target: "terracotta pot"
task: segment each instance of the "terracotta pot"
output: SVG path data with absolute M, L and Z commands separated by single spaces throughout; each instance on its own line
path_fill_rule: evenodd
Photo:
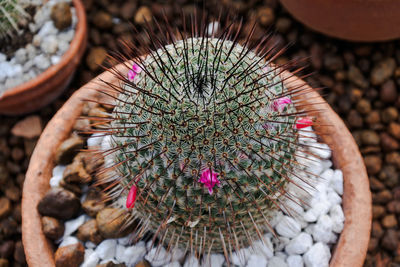
M 310 104 L 310 109 L 323 109 L 323 115 L 318 118 L 321 123 L 331 125 L 328 135 L 321 136 L 332 148 L 335 166 L 343 171 L 344 181 L 343 207 L 345 216 L 345 224 L 331 261 L 331 266 L 350 266 L 354 267 L 362 266 L 366 255 L 370 234 L 372 216 L 371 207 L 371 195 L 368 178 L 362 157 L 352 136 L 338 116 L 322 98 L 319 94 L 306 85 L 310 92 L 304 101 Z M 22 237 L 27 261 L 30 266 L 54 266 L 54 258 L 51 242 L 44 237 L 41 225 L 41 217 L 36 208 L 40 200 L 49 188 L 49 182 L 54 164 L 55 152 L 61 142 L 69 136 L 75 121 L 80 116 L 83 105 L 82 99 L 99 98 L 99 93 L 90 89 L 99 88 L 100 79 L 111 82 L 117 82 L 110 72 L 105 72 L 77 91 L 71 97 L 47 125 L 40 138 L 33 153 L 26 176 L 23 190 L 22 205 Z M 304 82 L 293 76 L 285 83 L 293 88 Z M 117 68 L 127 72 L 127 68 L 120 64 Z
M 78 21 L 76 26 L 75 35 L 67 52 L 62 57 L 59 63 L 52 66 L 36 77 L 5 92 L 0 98 L 0 114 L 11 115 L 19 115 L 35 111 L 47 105 L 57 98 L 67 87 L 73 76 L 87 45 L 87 27 L 85 10 L 81 0 L 72 0 L 73 4 L 76 10 Z
M 400 6 L 399 1 L 395 0 L 299 0 L 280 0 L 284 7 L 297 19 L 309 27 L 330 36 L 353 41 L 383 41 L 393 39 L 400 37 L 400 28 L 396 26 L 400 25 Z

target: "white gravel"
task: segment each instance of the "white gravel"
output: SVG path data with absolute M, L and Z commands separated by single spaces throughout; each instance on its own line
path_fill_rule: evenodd
M 251 267 L 320 267 L 329 266 L 332 245 L 337 242 L 338 236 L 342 231 L 345 219 L 341 205 L 343 190 L 343 176 L 341 170 L 332 170 L 331 154 L 326 145 L 317 143 L 314 139 L 300 138 L 301 142 L 311 144 L 315 147 L 314 153 L 322 159 L 313 158 L 312 164 L 301 158 L 297 159 L 308 165 L 307 171 L 320 175 L 319 179 L 316 184 L 316 189 L 309 201 L 309 206 L 304 205 L 300 206 L 288 203 L 297 216 L 291 217 L 276 211 L 276 215 L 270 223 L 279 237 L 275 239 L 270 232 L 264 235 L 264 241 L 255 241 L 253 247 L 242 248 L 238 253 L 234 252 L 230 257 L 230 262 L 236 266 Z M 163 266 L 176 267 L 214 266 L 220 267 L 225 265 L 225 257 L 221 254 L 211 254 L 208 259 L 204 258 L 200 261 L 195 257 L 178 249 L 173 252 L 167 252 L 164 247 L 156 248 L 151 248 L 150 240 L 147 245 L 142 241 L 133 245 L 129 243 L 129 237 L 105 240 L 97 246 L 90 242 L 86 242 L 85 260 L 82 266 L 91 266 L 111 260 L 115 263 L 125 263 L 127 267 L 134 266 L 139 260 L 145 259 L 149 261 L 153 267 Z M 94 136 L 88 139 L 89 146 L 108 146 L 110 141 L 106 138 L 102 140 L 100 136 Z M 58 186 L 58 180 L 63 167 L 59 166 L 54 169 L 50 186 Z M 79 242 L 74 236 L 65 236 L 61 245 Z M 80 217 L 71 221 L 83 221 Z M 313 137 L 313 133 L 303 133 Z M 311 131 L 310 127 L 304 131 Z
M 42 1 L 28 0 L 24 0 L 23 3 L 32 5 L 41 6 L 33 17 L 33 22 L 29 24 L 29 29 L 33 35 L 32 43 L 28 44 L 24 47 L 18 49 L 14 54 L 12 58 L 7 59 L 6 55 L 0 53 L 0 97 L 6 90 L 28 81 L 34 78 L 43 72 L 51 66 L 57 64 L 68 49 L 70 43 L 74 37 L 77 18 L 75 8 L 71 6 L 72 20 L 72 25 L 68 28 L 60 31 L 55 27 L 53 22 L 50 17 L 51 9 L 54 4 L 60 2 L 71 2 L 71 0 L 49 0 L 43 4 Z

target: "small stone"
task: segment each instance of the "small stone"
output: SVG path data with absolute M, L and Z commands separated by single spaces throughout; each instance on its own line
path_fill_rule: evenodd
M 77 267 L 83 262 L 84 258 L 85 249 L 81 243 L 77 243 L 59 248 L 57 250 L 55 253 L 55 261 L 56 267 Z
M 58 164 L 63 165 L 69 164 L 72 160 L 74 156 L 78 153 L 81 148 L 83 148 L 84 143 L 83 139 L 77 136 L 72 136 L 64 141 L 58 148 L 56 152 L 55 159 Z
M 269 260 L 267 266 L 268 267 L 288 267 L 288 266 L 284 260 L 279 257 L 278 257 L 275 256 L 270 259 Z
M 114 258 L 116 250 L 117 242 L 115 239 L 106 239 L 99 244 L 95 250 L 96 254 L 103 260 L 110 260 Z
M 257 12 L 257 16 L 259 21 L 262 26 L 266 27 L 271 26 L 275 19 L 274 11 L 272 8 L 268 7 L 261 7 L 263 8 L 259 8 Z
M 100 67 L 103 63 L 107 57 L 107 51 L 102 47 L 94 47 L 90 49 L 87 57 L 86 58 L 86 63 L 90 70 L 93 71 L 100 69 Z
M 65 2 L 59 2 L 61 3 L 57 3 L 52 7 L 51 14 L 51 18 L 53 21 L 55 26 L 60 30 L 62 30 L 71 26 L 72 22 L 72 14 L 71 9 L 69 3 Z
M 350 110 L 350 111 L 347 117 L 347 122 L 349 123 L 350 127 L 355 128 L 361 128 L 363 125 L 363 119 L 359 113 L 355 110 Z
M 145 260 L 142 260 L 136 264 L 135 267 L 152 267 L 149 262 Z
M 44 70 L 45 70 L 51 66 L 51 63 L 48 57 L 47 58 L 44 54 L 40 54 L 36 56 L 35 56 L 33 60 L 34 63 L 36 67 L 43 71 Z
M 373 155 L 369 155 L 363 158 L 367 169 L 368 174 L 373 175 L 378 174 L 381 169 L 382 165 L 382 161 L 380 157 L 378 156 Z
M 194 255 L 190 255 L 186 257 L 185 262 L 183 266 L 184 267 L 200 267 L 200 264 L 198 259 Z
M 79 239 L 84 242 L 86 241 L 90 241 L 96 244 L 99 244 L 102 240 L 103 242 L 103 238 L 100 234 L 98 229 L 96 220 L 94 219 L 93 219 L 86 222 L 78 228 L 77 237 Z
M 311 235 L 310 235 L 306 233 L 300 233 L 299 235 L 291 240 L 290 241 L 285 248 L 285 251 L 290 255 L 298 254 L 302 254 L 308 251 L 308 249 L 312 246 L 313 242 Z
M 105 263 L 99 264 L 95 267 L 126 267 L 126 265 L 122 263 L 114 263 L 113 260 L 111 261 L 109 261 Z
M 382 247 L 390 251 L 395 251 L 397 248 L 399 243 L 398 234 L 395 229 L 388 229 L 381 240 L 381 243 Z
M 92 181 L 92 177 L 87 172 L 80 157 L 77 157 L 81 154 L 78 154 L 78 156 L 76 156 L 71 164 L 67 165 L 63 173 L 63 181 L 67 183 L 75 183 L 84 184 L 88 183 Z
M 13 254 L 15 245 L 14 241 L 10 240 L 9 240 L 1 243 L 0 248 L 0 258 L 10 258 Z
M 312 246 L 308 252 L 304 254 L 303 258 L 304 260 L 305 266 L 310 267 L 328 267 L 329 265 L 329 261 L 331 256 L 330 249 L 324 244 L 320 242 L 318 242 Z
M 365 99 L 361 99 L 357 104 L 356 108 L 359 113 L 364 115 L 368 114 L 371 110 L 371 105 L 369 101 Z
M 357 86 L 364 89 L 368 87 L 368 82 L 365 78 L 360 70 L 360 69 L 353 65 L 352 64 L 349 68 L 348 75 L 349 80 L 355 84 Z
M 78 198 L 71 192 L 60 188 L 51 188 L 40 201 L 38 205 L 38 210 L 41 215 L 53 217 L 60 219 L 66 220 L 75 217 L 79 213 L 80 207 L 80 202 Z
M 127 227 L 123 232 L 122 230 L 126 222 L 126 218 L 128 215 L 126 211 L 121 209 L 115 208 L 105 208 L 98 213 L 96 217 L 97 225 L 102 236 L 106 238 L 117 238 L 122 237 L 129 233 L 131 228 L 135 227 L 134 223 L 131 227 Z
M 382 227 L 378 221 L 373 221 L 372 226 L 372 230 L 371 232 L 373 237 L 380 238 L 383 236 L 384 232 L 383 228 Z
M 152 13 L 150 9 L 146 6 L 141 6 L 137 11 L 134 18 L 134 22 L 137 24 L 145 24 L 146 21 L 149 22 L 153 21 L 152 20 Z
M 103 11 L 99 11 L 95 13 L 92 19 L 93 24 L 98 28 L 103 30 L 112 28 L 113 24 L 112 17 L 109 13 Z
M 83 264 L 79 267 L 96 267 L 97 263 L 99 262 L 99 258 L 97 254 L 91 249 L 86 249 L 85 251 L 84 260 Z
M 50 239 L 52 240 L 56 240 L 62 237 L 65 229 L 64 224 L 55 218 L 50 217 L 46 216 L 43 216 L 41 220 L 42 222 L 42 228 L 45 236 Z
M 394 103 L 396 100 L 398 95 L 395 83 L 393 80 L 389 80 L 383 84 L 380 91 L 380 99 L 385 103 Z
M 120 10 L 121 16 L 122 18 L 126 20 L 130 20 L 134 15 L 137 7 L 137 2 L 127 1 L 122 6 Z
M 400 169 L 400 153 L 396 152 L 393 152 L 386 154 L 385 159 L 386 162 L 390 164 L 392 164 L 396 166 Z
M 397 139 L 399 139 L 400 141 L 400 124 L 398 123 L 392 122 L 389 124 L 388 131 L 391 135 Z
M 87 217 L 87 215 L 83 214 L 74 219 L 66 221 L 65 223 L 65 227 L 64 236 L 69 236 L 77 231 L 80 226 L 83 225 Z
M 293 238 L 297 236 L 300 232 L 301 231 L 301 227 L 299 223 L 291 217 L 287 216 L 283 216 L 285 217 L 278 223 L 276 227 L 275 227 L 278 234 L 284 237 Z
M 7 259 L 1 258 L 0 259 L 0 267 L 9 267 L 9 261 Z
M 391 137 L 391 136 L 384 132 L 383 131 L 380 135 L 381 145 L 384 151 L 394 151 L 399 149 L 400 147 L 399 142 L 395 139 Z
M 42 51 L 50 55 L 57 53 L 58 45 L 57 37 L 53 35 L 49 35 L 51 36 L 46 36 L 43 40 L 40 45 Z
M 80 243 L 78 239 L 76 237 L 70 236 L 65 236 L 67 237 L 63 237 L 62 241 L 59 245 L 59 248 L 66 246 L 67 246 Z
M 126 247 L 122 245 L 117 245 L 116 250 L 116 257 L 115 257 L 117 261 L 126 263 L 129 266 L 133 265 L 132 264 L 137 262 L 143 258 L 146 254 L 147 253 L 146 248 L 144 242 L 140 242 L 135 245 Z
M 332 238 L 333 232 L 332 234 L 333 224 L 332 220 L 328 215 L 324 215 L 319 218 L 317 222 L 314 226 L 313 229 L 313 233 L 312 233 L 314 241 L 318 242 L 329 243 Z
M 254 254 L 249 257 L 246 267 L 256 267 L 267 266 L 267 259 L 259 255 L 255 254 Z
M 391 228 L 397 226 L 397 220 L 395 216 L 396 215 L 390 214 L 384 217 L 382 221 L 382 225 L 386 228 Z
M 11 203 L 9 199 L 4 197 L 1 197 L 0 200 L 0 219 L 2 219 L 6 217 L 10 214 L 12 210 Z
M 398 117 L 398 112 L 396 108 L 392 107 L 387 107 L 382 113 L 382 121 L 385 123 L 389 123 L 396 120 Z
M 90 216 L 92 217 L 96 217 L 97 213 L 105 208 L 105 203 L 102 201 L 98 199 L 99 200 L 86 200 L 82 203 L 82 207 L 85 212 Z
M 385 208 L 383 206 L 379 205 L 373 205 L 372 208 L 373 219 L 378 219 L 382 217 L 385 213 Z
M 145 259 L 149 262 L 150 262 L 152 267 L 159 267 L 163 266 L 169 262 L 171 261 L 171 254 L 169 254 L 164 247 L 156 248 L 158 247 L 152 247 L 145 257 Z M 192 257 L 188 256 L 186 259 L 186 261 Z M 196 263 L 193 259 L 193 264 L 195 264 Z M 197 265 L 194 266 L 198 266 L 198 262 L 197 263 Z
M 374 85 L 380 85 L 382 84 L 392 76 L 395 70 L 396 66 L 396 64 L 395 59 L 391 58 L 387 58 L 387 59 L 381 61 L 372 69 L 371 74 L 371 83 Z
M 373 194 L 373 199 L 374 203 L 379 204 L 385 204 L 392 200 L 393 198 L 393 197 L 392 193 L 388 190 L 384 190 L 376 194 Z
M 26 262 L 24 249 L 23 245 L 21 241 L 17 241 L 15 244 L 14 254 L 13 256 L 15 261 L 23 265 L 26 265 Z
M 15 136 L 31 139 L 32 138 L 39 137 L 42 131 L 42 122 L 40 117 L 36 115 L 32 115 L 27 117 L 22 120 L 17 122 L 13 127 L 10 132 Z
M 366 116 L 365 121 L 371 126 L 372 126 L 376 125 L 380 123 L 380 115 L 378 111 L 372 111 Z
M 361 134 L 361 139 L 363 143 L 363 144 L 368 145 L 379 145 L 380 141 L 379 135 L 374 131 L 370 130 L 363 130 Z
M 300 255 L 289 255 L 289 256 L 286 261 L 287 261 L 288 267 L 302 267 L 304 266 L 303 259 Z
M 202 267 L 213 266 L 218 267 L 222 267 L 225 262 L 225 257 L 221 254 L 211 254 L 209 258 L 207 257 L 209 256 L 203 257 Z

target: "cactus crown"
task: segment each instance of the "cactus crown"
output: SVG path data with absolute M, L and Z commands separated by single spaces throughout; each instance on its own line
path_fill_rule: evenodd
M 18 25 L 21 20 L 22 19 L 28 16 L 24 9 L 20 6 L 17 0 L 0 0 L 0 39 L 8 36 L 12 36 L 15 32 L 19 33 L 19 29 Z
M 296 102 L 295 96 L 303 91 L 299 88 L 288 91 L 280 74 L 283 67 L 270 64 L 275 55 L 267 37 L 251 47 L 249 43 L 253 30 L 242 43 L 237 40 L 241 29 L 234 31 L 231 24 L 217 36 L 214 32 L 209 37 L 206 33 L 206 26 L 198 27 L 194 23 L 190 36 L 178 40 L 169 26 L 160 37 L 148 31 L 152 47 L 125 44 L 130 52 L 125 56 L 119 54 L 115 57 L 131 68 L 129 75 L 112 69 L 120 81 L 119 85 L 108 84 L 114 91 L 115 105 L 107 127 L 98 131 L 110 136 L 110 148 L 102 151 L 106 156 L 107 166 L 100 172 L 104 174 L 102 181 L 111 185 L 108 194 L 117 203 L 125 199 L 130 221 L 140 221 L 133 237 L 139 239 L 148 231 L 153 232 L 159 243 L 190 250 L 198 256 L 208 252 L 224 252 L 227 257 L 228 252 L 251 244 L 254 240 L 262 238 L 263 231 L 271 230 L 269 222 L 275 210 L 291 213 L 284 201 L 302 202 L 287 190 L 289 184 L 295 184 L 296 169 L 302 168 L 295 156 L 302 148 L 298 141 L 299 122 L 306 113 Z

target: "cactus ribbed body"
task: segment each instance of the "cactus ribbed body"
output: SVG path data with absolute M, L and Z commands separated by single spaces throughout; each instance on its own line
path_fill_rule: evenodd
M 131 186 L 136 184 L 138 197 L 132 213 L 134 218 L 140 219 L 143 229 L 156 233 L 164 243 L 176 242 L 180 248 L 196 247 L 198 252 L 211 250 L 220 252 L 223 248 L 247 245 L 268 228 L 271 212 L 281 208 L 281 199 L 286 193 L 285 188 L 289 181 L 288 174 L 294 169 L 297 144 L 295 107 L 291 102 L 279 111 L 273 105 L 277 99 L 288 94 L 276 70 L 253 52 L 238 44 L 230 41 L 213 38 L 200 37 L 181 40 L 154 51 L 138 63 L 143 71 L 137 74 L 134 81 L 124 84 L 124 92 L 119 95 L 113 114 L 114 119 L 110 128 L 113 132 L 114 162 L 119 173 L 118 188 L 122 190 L 122 196 L 126 197 Z M 219 184 L 210 191 L 198 180 L 205 169 L 218 174 Z

